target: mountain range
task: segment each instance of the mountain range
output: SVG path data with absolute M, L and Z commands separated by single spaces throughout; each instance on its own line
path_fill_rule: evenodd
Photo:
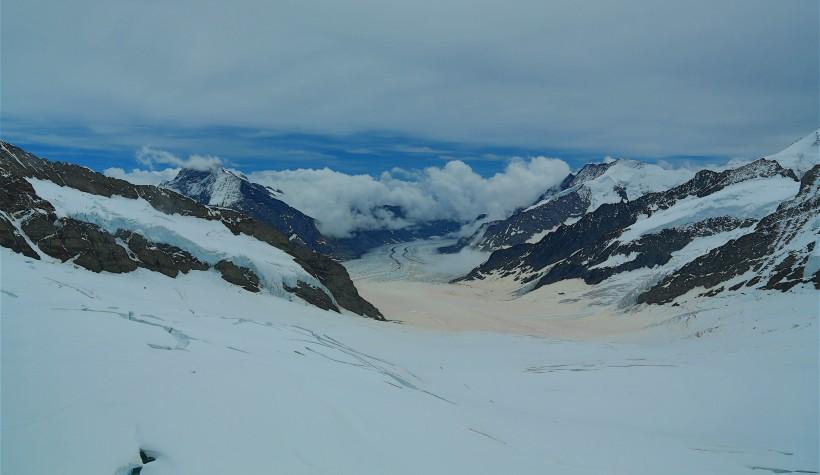
M 286 203 L 284 194 L 227 169 L 185 170 L 164 186 L 135 185 L 76 165 L 39 158 L 9 143 L 0 142 L 0 263 L 2 267 L 3 407 L 4 467 L 15 473 L 201 474 L 206 473 L 434 473 L 441 470 L 474 473 L 540 473 L 553 465 L 562 473 L 812 473 L 817 472 L 817 290 L 820 286 L 820 135 L 815 133 L 777 154 L 740 165 L 694 171 L 670 170 L 626 159 L 587 165 L 505 220 L 488 224 L 456 245 L 457 256 L 437 253 L 441 240 L 385 246 L 346 268 L 340 263 L 344 241 L 323 237 L 320 223 Z M 363 233 L 352 237 L 357 253 L 392 240 L 406 240 L 459 227 L 454 221 L 422 223 L 415 229 Z M 488 255 L 485 261 L 452 284 L 443 283 Z M 384 211 L 400 215 L 406 210 L 379 203 Z M 408 325 L 385 324 L 386 318 L 402 318 Z M 653 448 L 625 459 L 637 447 Z M 464 226 L 473 230 L 486 216 Z
M 482 225 L 470 236 L 462 239 L 455 245 L 443 248 L 442 252 L 457 252 L 466 246 L 485 251 L 493 251 L 519 244 L 536 242 L 559 225 L 576 221 L 585 214 L 595 210 L 602 204 L 634 199 L 649 192 L 665 190 L 691 177 L 691 173 L 683 169 L 671 170 L 638 161 L 622 159 L 584 165 L 577 173 L 571 173 L 556 187 L 545 191 L 535 203 L 514 213 L 506 219 L 487 222 Z
M 343 310 L 377 319 L 383 319 L 382 313 L 359 295 L 344 267 L 329 257 L 296 243 L 268 224 L 233 209 L 205 205 L 167 188 L 132 184 L 126 181 L 108 177 L 81 166 L 41 159 L 5 141 L 0 144 L 0 245 L 33 259 L 70 263 L 93 272 L 128 273 L 143 269 L 173 277 L 195 271 L 215 271 L 227 282 L 248 292 L 269 294 L 290 299 L 296 298 L 320 308 L 339 312 Z M 235 190 L 226 180 L 222 180 L 222 197 L 211 195 L 209 200 L 221 204 L 229 203 Z M 292 223 L 288 216 L 278 222 Z
M 479 231 L 465 245 L 494 250 L 486 262 L 458 280 L 511 279 L 519 283 L 521 294 L 566 279 L 580 279 L 592 286 L 617 277 L 629 284 L 630 291 L 623 294 L 622 304 L 668 303 L 693 291 L 695 296 L 711 296 L 727 292 L 741 292 L 750 287 L 785 290 L 802 283 L 820 288 L 816 242 L 820 233 L 818 183 L 820 134 L 816 131 L 779 153 L 724 171 L 700 170 L 690 178 L 664 190 L 663 183 L 679 182 L 682 174 L 646 173 L 647 165 L 629 162 L 588 165 L 537 203 Z M 617 181 L 606 176 L 615 168 L 620 168 Z
M 350 237 L 335 237 L 323 235 L 315 219 L 288 205 L 283 192 L 251 181 L 245 176 L 221 167 L 216 167 L 205 170 L 183 169 L 171 180 L 161 186 L 176 191 L 210 207 L 229 208 L 243 213 L 267 224 L 287 236 L 290 241 L 303 245 L 316 252 L 329 255 L 340 260 L 354 259 L 381 245 L 403 242 L 439 236 L 458 231 L 463 223 L 458 220 L 434 220 L 399 229 L 356 230 Z M 387 204 L 377 205 L 381 212 L 388 213 L 400 218 L 405 215 L 405 210 L 398 206 Z
M 588 285 L 616 282 L 626 290 L 619 295 L 621 305 L 673 303 L 676 299 L 743 291 L 752 287 L 785 290 L 802 283 L 820 288 L 816 243 L 818 236 L 818 178 L 820 135 L 818 130 L 778 153 L 743 165 L 716 170 L 669 169 L 632 160 L 609 160 L 585 165 L 555 187 L 545 190 L 537 201 L 502 220 L 481 223 L 477 230 L 441 252 L 458 252 L 466 248 L 492 252 L 486 261 L 456 281 L 499 279 L 513 281 L 519 295 L 563 280 L 580 279 Z M 71 164 L 44 160 L 8 143 L 0 141 L 0 245 L 34 259 L 51 259 L 99 272 L 127 273 L 142 269 L 173 277 L 191 272 L 215 271 L 228 283 L 249 292 L 295 298 L 322 309 L 346 311 L 382 320 L 381 312 L 361 297 L 339 260 L 355 258 L 380 245 L 444 235 L 458 231 L 465 223 L 454 220 L 432 221 L 397 230 L 362 230 L 342 239 L 323 235 L 316 220 L 288 204 L 282 191 L 254 183 L 240 173 L 218 167 L 205 170 L 184 169 L 162 186 L 136 185 Z M 405 210 L 385 203 L 382 211 L 401 217 Z

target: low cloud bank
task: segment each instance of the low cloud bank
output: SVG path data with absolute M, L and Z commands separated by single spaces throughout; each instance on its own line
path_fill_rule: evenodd
M 172 180 L 177 175 L 181 168 L 168 168 L 161 170 L 150 170 L 134 169 L 127 171 L 122 168 L 112 167 L 104 170 L 103 173 L 107 176 L 125 180 L 135 184 L 146 185 L 158 185 L 166 181 Z
M 126 180 L 136 184 L 153 185 L 158 185 L 175 177 L 181 168 L 186 168 L 204 171 L 218 168 L 224 165 L 223 160 L 215 156 L 194 154 L 185 159 L 179 157 L 168 151 L 147 146 L 143 146 L 134 153 L 136 161 L 146 167 L 147 170 L 136 168 L 129 171 L 116 167 L 106 169 L 102 172 L 108 176 Z
M 225 165 L 221 158 L 210 155 L 190 155 L 186 158 L 181 158 L 168 151 L 144 145 L 133 156 L 138 162 L 149 169 L 145 170 L 136 167 L 130 171 L 117 167 L 107 168 L 102 171 L 104 175 L 129 181 L 138 185 L 157 185 L 173 179 L 181 169 L 186 168 L 202 171 L 212 170 Z
M 563 160 L 541 157 L 525 159 L 513 159 L 502 172 L 486 179 L 474 172 L 470 166 L 460 161 L 450 161 L 445 166 L 413 170 L 396 169 L 383 173 L 377 178 L 367 175 L 350 175 L 327 169 L 306 169 L 255 172 L 248 175 L 250 180 L 282 190 L 284 194 L 281 198 L 320 222 L 320 230 L 329 236 L 348 237 L 356 230 L 387 229 L 398 229 L 417 223 L 438 219 L 471 220 L 482 214 L 494 219 L 505 217 L 517 208 L 530 204 L 549 188 L 558 184 L 571 170 Z M 404 215 L 384 208 L 383 205 L 400 206 Z
M 204 171 L 217 168 L 223 165 L 223 161 L 217 157 L 209 155 L 190 155 L 187 159 L 183 159 L 167 151 L 158 149 L 148 146 L 143 146 L 136 152 L 135 156 L 137 161 L 152 170 L 159 165 L 169 165 L 180 168 L 186 168 Z
M 503 171 L 486 178 L 474 172 L 470 166 L 461 161 L 449 161 L 445 166 L 413 170 L 396 168 L 379 176 L 345 174 L 328 168 L 254 172 L 247 175 L 252 181 L 284 191 L 279 198 L 318 220 L 320 229 L 326 236 L 347 237 L 358 230 L 399 229 L 428 221 L 441 219 L 470 221 L 485 213 L 491 219 L 504 218 L 520 207 L 529 205 L 548 189 L 559 184 L 570 172 L 569 166 L 561 159 L 539 157 L 512 159 Z M 173 179 L 181 168 L 214 169 L 225 164 L 219 157 L 205 155 L 191 155 L 185 160 L 167 151 L 145 146 L 136 151 L 136 160 L 149 169 L 108 168 L 103 173 L 139 184 L 158 184 Z

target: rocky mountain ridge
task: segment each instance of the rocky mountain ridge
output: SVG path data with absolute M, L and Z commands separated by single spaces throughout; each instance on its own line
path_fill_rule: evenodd
M 486 223 L 469 237 L 464 239 L 457 245 L 444 251 L 454 252 L 468 246 L 483 251 L 493 251 L 525 243 L 535 243 L 562 224 L 567 224 L 579 219 L 585 214 L 593 211 L 603 204 L 635 199 L 649 192 L 663 191 L 688 179 L 690 175 L 686 170 L 667 170 L 656 165 L 622 159 L 584 165 L 577 173 L 568 175 L 559 186 L 545 191 L 543 195 L 530 206 L 519 210 L 505 219 Z
M 276 196 L 282 194 L 268 187 L 252 182 L 243 176 L 223 168 L 215 168 L 206 170 L 182 169 L 171 181 L 162 184 L 163 187 L 176 191 L 200 203 L 213 207 L 227 208 L 235 210 L 266 223 L 287 237 L 291 241 L 305 246 L 319 253 L 326 254 L 334 254 L 335 247 L 331 239 L 322 235 L 313 218 L 290 206 Z
M 207 170 L 182 169 L 175 178 L 163 184 L 163 187 L 176 191 L 208 206 L 232 209 L 264 222 L 280 232 L 294 243 L 303 245 L 316 252 L 328 255 L 339 260 L 354 259 L 379 246 L 439 236 L 457 231 L 463 223 L 456 220 L 439 220 L 421 223 L 399 229 L 358 230 L 348 237 L 334 237 L 323 235 L 316 220 L 287 204 L 281 192 L 251 181 L 242 175 L 223 168 L 214 168 Z M 380 211 L 400 216 L 405 213 L 400 207 L 391 205 L 380 205 Z
M 278 231 L 260 221 L 234 210 L 208 207 L 173 191 L 150 185 L 135 185 L 76 165 L 42 159 L 6 142 L 0 143 L 0 244 L 34 259 L 41 259 L 41 254 L 64 262 L 68 261 L 94 272 L 129 272 L 142 268 L 162 273 L 171 277 L 194 270 L 203 270 L 213 267 L 227 281 L 252 292 L 260 291 L 259 267 L 251 269 L 243 262 L 214 258 L 211 264 L 202 261 L 176 243 L 158 242 L 142 235 L 138 229 L 105 229 L 96 223 L 69 216 L 59 216 L 53 204 L 39 195 L 31 183 L 39 181 L 101 199 L 113 198 L 134 201 L 142 200 L 172 223 L 176 216 L 193 218 L 224 227 L 231 235 L 244 236 L 269 247 L 271 253 L 282 252 L 297 265 L 297 273 L 289 276 L 292 286 L 285 282 L 283 290 L 319 307 L 337 311 L 343 308 L 355 313 L 377 319 L 384 319 L 379 311 L 360 296 L 343 266 L 328 257 L 293 243 Z
M 794 171 L 783 167 L 777 161 L 764 158 L 740 167 L 719 172 L 704 169 L 686 182 L 665 191 L 646 194 L 634 200 L 603 204 L 574 222 L 558 225 L 537 242 L 519 244 L 493 252 L 487 261 L 461 279 L 512 278 L 520 282 L 523 291 L 530 291 L 549 284 L 568 279 L 582 279 L 589 285 L 598 284 L 614 276 L 640 270 L 661 273 L 636 284 L 641 288 L 632 295 L 636 303 L 667 303 L 697 287 L 714 288 L 713 292 L 755 285 L 766 276 L 765 288 L 785 289 L 799 283 L 819 285 L 816 265 L 811 257 L 818 234 L 816 172 L 818 165 L 807 171 L 800 183 Z M 750 272 L 757 273 L 742 282 L 733 282 Z M 782 247 L 791 243 L 796 247 L 786 252 Z M 733 281 L 723 288 L 717 288 L 725 281 Z

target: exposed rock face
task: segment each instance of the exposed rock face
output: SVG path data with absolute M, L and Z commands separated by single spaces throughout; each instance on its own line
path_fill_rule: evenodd
M 131 272 L 137 269 L 138 264 L 130 258 L 125 248 L 119 245 L 113 236 L 95 225 L 67 218 L 60 218 L 54 222 L 49 235 L 43 237 L 30 235 L 43 252 L 64 262 L 72 258 L 74 264 L 78 265 L 94 272 L 105 271 L 115 273 Z
M 210 208 L 173 191 L 153 186 L 139 185 L 108 177 L 79 166 L 41 159 L 5 142 L 0 142 L 0 245 L 34 258 L 39 258 L 29 241 L 47 255 L 65 261 L 72 259 L 74 263 L 93 271 L 128 272 L 140 267 L 172 276 L 192 270 L 204 270 L 208 266 L 183 249 L 163 243 L 150 242 L 139 234 L 121 230 L 115 236 L 93 224 L 67 218 L 57 218 L 52 204 L 38 196 L 26 178 L 37 178 L 90 193 L 108 197 L 115 195 L 133 199 L 142 198 L 159 211 L 221 222 L 235 234 L 243 233 L 267 243 L 289 254 L 309 273 L 322 283 L 331 294 L 328 299 L 355 313 L 377 319 L 384 319 L 379 311 L 358 294 L 344 267 L 329 258 L 290 241 L 278 231 L 259 221 L 232 210 Z M 245 288 L 259 290 L 259 282 L 255 274 L 234 270 L 235 264 L 229 262 L 222 266 L 227 274 Z
M 820 288 L 820 270 L 808 268 L 820 234 L 818 219 L 820 215 L 820 165 L 816 165 L 802 176 L 799 194 L 793 199 L 781 204 L 776 211 L 759 221 L 752 232 L 715 249 L 685 265 L 674 274 L 667 277 L 652 288 L 638 296 L 638 303 L 666 303 L 696 288 L 713 289 L 713 294 L 724 289 L 715 287 L 721 284 L 728 284 L 731 290 L 759 286 L 768 289 L 787 290 L 798 284 L 811 282 L 816 288 Z
M 708 219 L 689 225 L 665 229 L 657 233 L 648 234 L 633 242 L 622 243 L 618 242 L 599 242 L 594 245 L 584 249 L 557 263 L 547 271 L 539 281 L 538 285 L 545 285 L 571 278 L 582 278 L 587 284 L 596 284 L 616 274 L 641 268 L 649 268 L 665 264 L 671 259 L 672 253 L 682 249 L 696 237 L 703 237 L 740 228 L 751 226 L 756 222 L 752 219 L 739 219 L 731 217 L 708 218 Z M 630 256 L 626 262 L 609 266 L 601 266 L 608 261 L 619 256 Z
M 336 301 L 339 305 L 355 313 L 377 319 L 383 319 L 382 315 L 372 304 L 360 297 L 345 267 L 340 265 L 332 259 L 320 254 L 304 252 L 300 255 L 295 256 L 298 263 L 308 263 L 313 275 L 326 287 L 332 291 Z
M 45 254 L 65 262 L 71 258 L 75 264 L 95 272 L 106 271 L 115 273 L 130 272 L 137 268 L 136 263 L 130 259 L 125 249 L 118 245 L 114 237 L 95 225 L 67 218 L 57 218 L 52 205 L 36 195 L 32 186 L 24 179 L 10 174 L 3 170 L 0 179 L 0 209 L 5 215 L 2 220 L 3 238 L 0 244 L 30 257 L 39 259 L 39 255 L 33 250 L 24 237 L 24 235 Z M 14 222 L 19 222 L 19 228 L 15 226 Z
M 319 231 L 313 218 L 290 206 L 276 197 L 281 192 L 250 181 L 245 177 L 221 168 L 203 171 L 183 168 L 173 180 L 162 185 L 206 205 L 233 209 L 266 223 L 287 237 L 289 241 L 304 245 L 317 252 L 327 254 L 336 251 L 333 242 Z
M 626 228 L 635 223 L 640 216 L 648 216 L 671 207 L 685 197 L 705 197 L 733 184 L 752 179 L 780 176 L 796 180 L 793 171 L 782 168 L 777 162 L 761 159 L 748 165 L 723 172 L 700 171 L 690 180 L 666 191 L 646 194 L 635 200 L 604 204 L 574 223 L 560 226 L 536 244 L 522 244 L 494 252 L 485 264 L 473 270 L 465 279 L 477 279 L 490 274 L 519 276 L 523 282 L 536 281 L 534 288 L 566 278 L 581 277 L 592 283 L 600 281 L 616 272 L 663 263 L 673 251 L 682 247 L 694 237 L 751 224 L 741 219 L 710 220 L 699 223 L 697 227 L 673 229 L 655 236 L 649 235 L 634 243 L 612 245 Z M 633 252 L 639 253 L 635 260 L 611 269 L 593 268 L 615 254 L 629 254 Z
M 121 230 L 114 236 L 95 225 L 68 218 L 57 218 L 52 205 L 38 196 L 29 182 L 24 179 L 9 175 L 0 175 L 0 210 L 20 224 L 20 231 L 7 217 L 0 218 L 0 245 L 36 259 L 41 258 L 29 245 L 23 234 L 45 254 L 65 262 L 71 259 L 74 264 L 95 272 L 105 271 L 115 273 L 130 272 L 141 266 L 174 277 L 181 271 L 185 273 L 193 269 L 208 270 L 208 264 L 197 260 L 186 251 L 170 245 L 153 243 L 136 233 Z
M 184 274 L 194 270 L 204 271 L 210 267 L 207 263 L 199 260 L 183 249 L 170 245 L 149 241 L 140 234 L 124 230 L 120 230 L 116 233 L 116 237 L 123 241 L 131 253 L 131 257 L 137 261 L 140 266 L 156 272 L 162 273 L 171 277 L 176 277 L 180 272 Z
M 184 169 L 172 180 L 162 185 L 183 194 L 205 205 L 233 209 L 258 220 L 281 232 L 292 244 L 301 244 L 318 253 L 328 255 L 341 260 L 357 258 L 372 249 L 385 244 L 422 239 L 457 231 L 462 223 L 452 220 L 439 220 L 399 229 L 382 229 L 357 231 L 349 238 L 328 237 L 322 234 L 315 219 L 290 206 L 283 201 L 281 191 L 252 182 L 242 175 L 220 168 L 205 171 Z M 398 206 L 385 205 L 379 207 L 379 211 L 403 217 L 405 212 Z
M 43 238 L 56 233 L 56 228 L 54 224 L 57 219 L 53 206 L 48 202 L 38 197 L 30 183 L 24 179 L 4 172 L 0 174 L 0 210 L 3 214 L 2 225 L 4 238 L 0 244 L 11 249 L 36 259 L 40 258 L 39 254 L 33 250 L 29 242 L 35 245 Z M 30 241 L 25 240 L 27 234 Z
M 566 178 L 562 184 L 562 189 L 568 189 L 597 178 L 601 176 L 614 165 L 617 161 L 612 161 L 607 163 L 589 164 L 586 165 L 579 170 L 577 174 L 571 174 Z
M 28 257 L 39 260 L 40 256 L 34 251 L 22 235 L 11 222 L 6 217 L 0 216 L 0 246 L 9 248 L 16 252 L 27 256 Z
M 333 297 L 339 305 L 357 314 L 381 320 L 383 316 L 375 307 L 360 296 L 348 274 L 346 268 L 326 255 L 316 253 L 304 246 L 290 244 L 288 240 L 280 233 L 259 221 L 232 210 L 221 210 L 223 218 L 222 222 L 235 234 L 245 234 L 276 247 L 286 250 L 301 266 L 318 280 L 332 293 Z
M 524 243 L 531 240 L 541 232 L 552 229 L 560 225 L 570 218 L 579 217 L 585 213 L 590 203 L 588 198 L 578 192 L 571 192 L 555 198 L 546 205 L 517 212 L 505 220 L 488 223 L 481 239 L 477 242 L 475 247 L 483 251 L 489 251 Z
M 62 162 L 53 162 L 39 158 L 11 144 L 0 141 L 0 170 L 3 174 L 21 178 L 35 178 L 51 181 L 59 185 L 66 186 L 88 193 L 108 197 L 115 195 L 133 199 L 142 198 L 149 202 L 155 209 L 168 213 L 174 213 L 206 219 L 219 219 L 219 214 L 182 195 L 154 186 L 144 185 L 135 185 L 123 180 L 108 177 L 84 167 Z
M 239 286 L 251 292 L 260 292 L 259 280 L 255 273 L 246 267 L 239 266 L 228 260 L 221 260 L 214 266 L 220 273 L 223 279 L 228 282 Z
M 576 173 L 568 175 L 558 187 L 548 190 L 531 206 L 518 210 L 506 219 L 487 223 L 469 238 L 450 248 L 443 248 L 442 252 L 457 251 L 467 245 L 484 251 L 492 251 L 526 243 L 534 244 L 559 226 L 578 220 L 587 213 L 595 210 L 602 204 L 633 200 L 648 193 L 664 191 L 690 178 L 689 172 L 668 170 L 655 165 L 629 160 L 615 160 L 605 163 L 587 164 Z
M 333 301 L 320 289 L 302 281 L 298 281 L 295 287 L 284 286 L 286 290 L 298 296 L 304 300 L 319 308 L 338 312 L 339 310 Z

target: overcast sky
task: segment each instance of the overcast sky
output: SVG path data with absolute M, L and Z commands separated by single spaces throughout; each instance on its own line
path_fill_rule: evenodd
M 401 156 L 405 167 L 451 157 L 483 162 L 488 172 L 505 168 L 507 155 L 667 157 L 693 156 L 752 157 L 770 154 L 818 127 L 818 0 L 602 1 L 464 1 L 442 0 L 388 1 L 2 0 L 2 135 L 12 141 L 51 147 L 52 155 L 92 149 L 111 151 L 110 160 L 120 167 L 145 144 L 182 154 L 214 154 L 249 168 L 349 166 L 348 161 L 374 174 L 397 165 L 390 157 Z M 318 150 L 314 142 L 339 145 Z

